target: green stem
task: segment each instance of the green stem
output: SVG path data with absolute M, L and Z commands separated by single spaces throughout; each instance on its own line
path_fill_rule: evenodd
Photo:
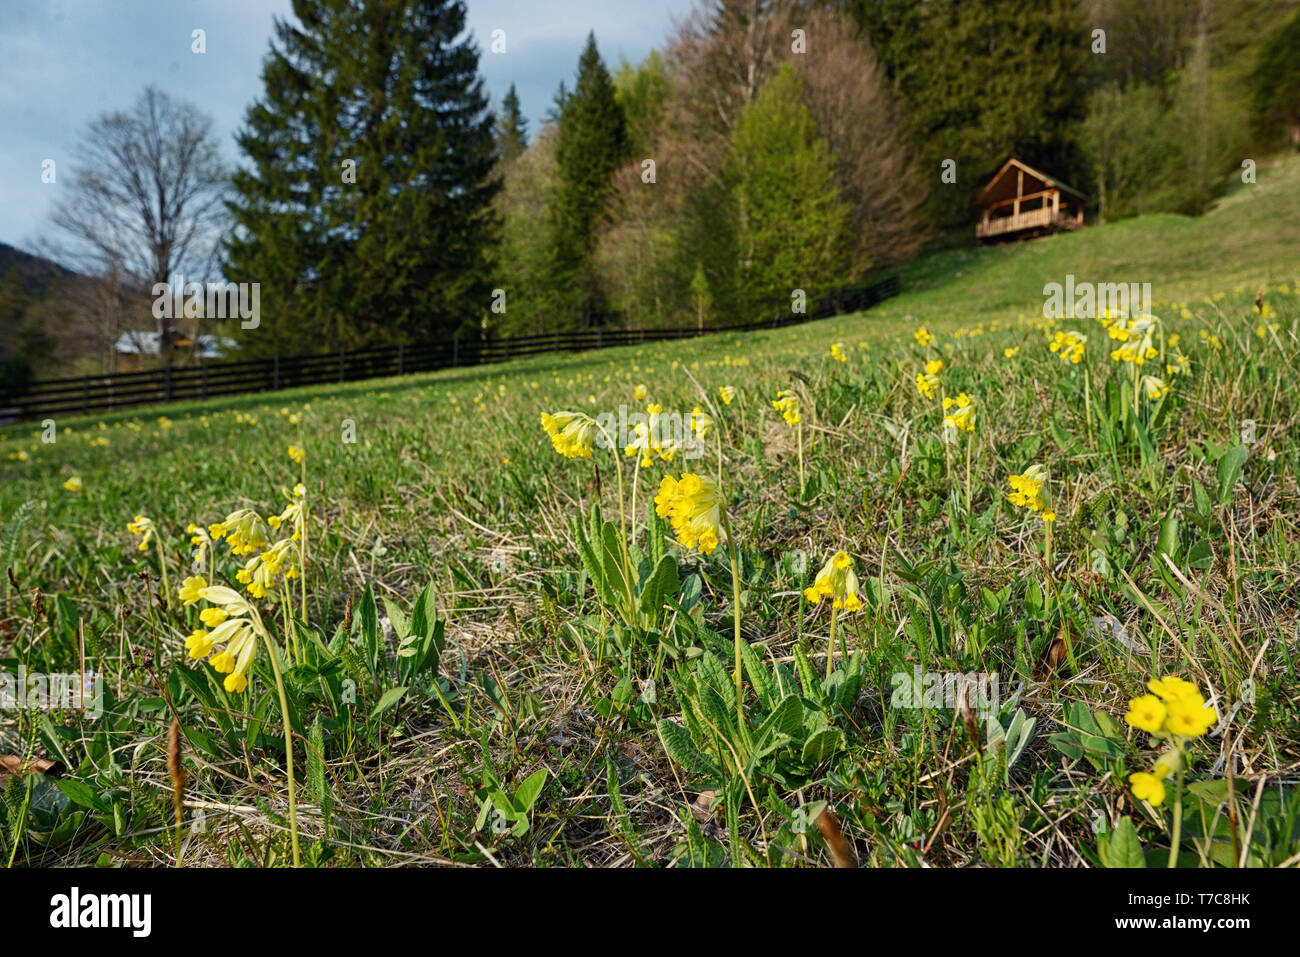
M 296 810 L 296 796 L 292 739 L 292 729 L 284 683 L 279 663 L 278 649 L 267 633 L 264 636 L 269 653 L 278 693 L 284 730 L 288 787 L 289 815 L 293 862 L 295 868 L 300 867 L 300 857 Z
M 740 569 L 732 532 L 728 516 L 724 510 L 723 515 L 724 530 L 727 537 L 729 554 L 733 583 L 733 607 L 735 680 L 738 722 L 743 726 L 744 710 L 741 653 L 741 610 Z
M 1180 766 L 1176 780 L 1173 809 L 1174 818 L 1173 822 L 1169 860 L 1167 866 L 1174 869 L 1177 865 L 1178 854 L 1181 837 L 1182 803 L 1182 792 L 1185 773 L 1180 759 Z
M 832 672 L 835 647 L 835 642 L 838 610 L 832 606 L 826 670 L 826 677 L 828 680 Z
M 166 599 L 166 606 L 169 613 L 173 612 L 173 603 L 167 567 L 160 537 L 155 536 L 155 541 L 160 567 L 162 581 Z

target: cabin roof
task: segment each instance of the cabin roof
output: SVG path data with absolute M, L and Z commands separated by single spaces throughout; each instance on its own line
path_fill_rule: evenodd
M 1010 199 L 1016 197 L 1016 181 L 1009 174 L 1013 168 L 1023 171 L 1027 177 L 1038 181 L 1038 185 L 1031 189 L 1026 185 L 1025 193 L 1037 192 L 1049 188 L 1055 188 L 1081 199 L 1088 198 L 1085 194 L 1058 179 L 1031 167 L 1013 157 L 1006 161 L 974 201 L 974 205 L 981 207 L 989 206 L 1004 199 Z

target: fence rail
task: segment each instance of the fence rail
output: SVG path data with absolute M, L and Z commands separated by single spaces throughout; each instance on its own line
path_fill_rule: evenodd
M 499 362 L 547 353 L 581 351 L 648 342 L 690 338 L 703 334 L 779 328 L 844 313 L 864 310 L 898 293 L 900 285 L 897 275 L 870 283 L 847 287 L 824 297 L 815 308 L 804 314 L 784 314 L 765 321 L 697 328 L 637 329 L 603 329 L 488 339 L 460 339 L 345 352 L 220 362 L 141 372 L 43 380 L 30 384 L 22 394 L 0 395 L 0 424 L 56 414 L 82 414 L 167 402 L 202 399 L 322 384 L 338 383 Z

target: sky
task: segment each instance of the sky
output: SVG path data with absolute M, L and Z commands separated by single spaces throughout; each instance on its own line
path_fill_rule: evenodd
M 288 0 L 0 0 L 0 170 L 0 242 L 31 250 L 52 233 L 46 222 L 59 188 L 71 182 L 78 142 L 88 123 L 101 113 L 129 107 L 144 87 L 153 82 L 170 95 L 191 101 L 213 119 L 213 128 L 228 166 L 240 160 L 233 136 L 241 124 L 246 106 L 261 95 L 261 63 L 271 36 L 273 16 L 291 13 Z M 602 56 L 611 70 L 624 58 L 634 63 L 662 44 L 691 7 L 691 0 L 468 0 L 467 25 L 480 47 L 480 70 L 495 104 L 516 83 L 531 133 L 535 133 L 561 79 L 571 88 L 578 57 L 588 32 L 594 29 Z M 206 53 L 192 53 L 192 30 L 205 30 Z M 494 30 L 505 30 L 505 53 L 490 53 Z M 42 183 L 42 163 L 55 160 L 55 183 Z

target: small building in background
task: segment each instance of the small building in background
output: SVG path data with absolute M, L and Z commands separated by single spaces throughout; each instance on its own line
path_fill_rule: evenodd
M 147 360 L 159 357 L 160 333 L 152 330 L 133 330 L 121 334 L 115 342 L 116 371 L 120 373 L 143 371 L 147 368 L 153 368 L 155 363 Z M 237 342 L 231 338 L 205 334 L 194 337 L 176 330 L 171 330 L 170 339 L 174 360 L 181 361 L 192 359 L 207 361 L 225 358 L 237 348 Z
M 983 210 L 982 218 L 976 225 L 976 241 L 1029 238 L 1046 233 L 1079 228 L 1084 224 L 1084 194 L 1055 178 L 1013 158 L 1008 160 L 974 201 L 974 205 Z

